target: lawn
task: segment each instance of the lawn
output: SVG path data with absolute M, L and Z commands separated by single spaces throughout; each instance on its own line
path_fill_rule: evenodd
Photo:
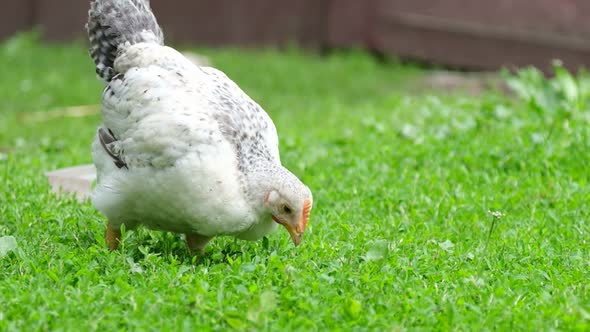
M 105 220 L 89 203 L 51 194 L 44 171 L 91 162 L 90 145 L 101 115 L 48 116 L 63 107 L 99 104 L 101 91 L 83 43 L 43 46 L 31 36 L 22 36 L 0 44 L 0 318 L 0 331 L 148 330 L 185 331 L 219 330 L 302 331 L 495 330 L 588 330 L 590 326 L 590 251 L 589 243 L 590 87 L 588 75 L 572 76 L 558 68 L 557 78 L 547 82 L 531 69 L 510 80 L 517 93 L 511 97 L 492 90 L 477 96 L 411 88 L 429 71 L 394 61 L 382 64 L 367 54 L 351 52 L 320 57 L 295 50 L 273 51 L 200 50 L 267 110 L 278 127 L 283 163 L 307 183 L 314 193 L 315 206 L 301 246 L 295 248 L 282 228 L 263 241 L 247 242 L 218 237 L 207 247 L 205 259 L 192 259 L 178 235 L 141 229 L 125 233 L 123 248 L 111 253 L 104 246 Z

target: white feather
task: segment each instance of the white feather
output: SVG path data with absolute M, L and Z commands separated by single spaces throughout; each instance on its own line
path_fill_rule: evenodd
M 178 52 L 170 48 L 151 43 L 129 45 L 115 61 L 115 71 L 124 75 L 122 79 L 113 79 L 103 93 L 103 128 L 112 130 L 117 140 L 108 147 L 113 151 L 120 152 L 122 160 L 130 167 L 119 169 L 101 145 L 97 136 L 93 145 L 93 157 L 98 173 L 97 186 L 93 195 L 93 203 L 116 228 L 123 224 L 130 229 L 141 223 L 151 228 L 184 233 L 196 233 L 207 236 L 234 235 L 247 240 L 255 240 L 275 229 L 277 225 L 250 201 L 252 196 L 246 195 L 238 167 L 239 162 L 234 142 L 225 130 L 237 128 L 240 135 L 262 134 L 260 144 L 268 151 L 273 163 L 280 164 L 276 129 L 269 116 L 226 76 L 215 69 L 197 67 Z

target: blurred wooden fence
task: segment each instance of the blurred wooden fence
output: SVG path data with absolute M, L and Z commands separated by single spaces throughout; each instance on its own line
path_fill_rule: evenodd
M 342 48 L 359 47 L 382 53 L 470 69 L 495 69 L 501 66 L 535 65 L 546 70 L 552 59 L 559 58 L 570 68 L 582 66 L 590 67 L 590 1 L 586 0 L 365 0 L 252 0 L 243 1 L 226 0 L 151 0 L 152 6 L 169 40 L 176 43 L 191 43 L 209 46 L 257 46 L 280 45 L 293 42 L 309 48 Z M 17 32 L 38 25 L 48 40 L 70 40 L 83 37 L 85 20 L 90 1 L 78 0 L 11 0 L 0 3 L 0 40 Z

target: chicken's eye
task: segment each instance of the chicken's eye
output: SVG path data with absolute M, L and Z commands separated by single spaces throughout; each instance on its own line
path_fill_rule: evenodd
M 289 214 L 292 212 L 291 208 L 289 206 L 285 205 L 284 204 L 282 208 L 284 213 Z

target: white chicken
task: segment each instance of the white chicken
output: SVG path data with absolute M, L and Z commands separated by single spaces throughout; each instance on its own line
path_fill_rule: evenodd
M 215 236 L 229 235 L 246 240 L 256 240 L 274 230 L 277 224 L 285 226 L 295 245 L 299 244 L 307 225 L 312 205 L 312 191 L 280 163 L 276 128 L 267 113 L 222 72 L 213 68 L 196 66 L 177 51 L 164 45 L 162 32 L 146 0 L 95 0 L 91 5 L 87 27 L 90 44 L 90 53 L 96 65 L 96 73 L 107 83 L 102 98 L 102 124 L 98 129 L 93 146 L 93 157 L 97 172 L 97 184 L 92 196 L 93 205 L 108 218 L 106 241 L 109 248 L 117 249 L 121 236 L 120 228 L 132 229 L 139 225 L 158 230 L 184 233 L 190 250 L 202 253 L 207 243 Z

